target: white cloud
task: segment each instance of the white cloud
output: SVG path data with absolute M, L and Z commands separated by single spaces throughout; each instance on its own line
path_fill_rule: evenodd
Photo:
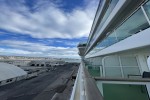
M 71 46 L 75 46 L 75 47 L 80 43 L 78 42 L 65 42 L 66 45 Z
M 41 2 L 41 0 L 38 0 L 35 6 L 34 5 L 35 12 L 33 12 L 31 13 L 28 7 L 24 5 L 24 4 L 23 0 L 19 1 L 21 2 L 17 2 L 19 0 L 17 0 L 14 6 L 5 4 L 1 4 L 0 7 L 0 28 L 5 30 L 22 34 L 27 34 L 35 38 L 74 38 L 87 37 L 90 31 L 95 12 L 97 4 L 97 0 L 88 1 L 87 5 L 84 7 L 74 9 L 72 12 L 65 12 L 61 9 L 58 8 L 57 5 L 52 4 L 48 4 L 45 0 Z
M 18 55 L 36 55 L 34 54 L 38 55 L 37 54 L 39 55 L 43 53 L 39 52 L 32 52 L 24 50 L 16 49 L 8 49 L 0 48 L 0 54 L 3 54 L 8 55 L 6 54 L 11 55 L 15 55 L 13 54 Z
M 61 47 L 48 46 L 44 44 L 38 43 L 33 43 L 25 41 L 21 41 L 9 40 L 2 40 L 1 42 L 0 40 L 0 44 L 3 45 L 8 45 L 6 46 L 10 48 L 11 49 L 5 48 L 0 48 L 0 54 L 4 54 L 8 55 L 7 54 L 11 55 L 13 54 L 17 55 L 34 56 L 43 56 L 58 57 L 64 57 L 75 58 L 79 58 L 78 54 L 76 53 L 78 52 L 77 48 Z
M 68 39 L 76 38 L 87 37 L 90 31 L 94 17 L 98 1 L 96 0 L 85 0 L 85 6 L 76 8 L 74 9 L 70 12 L 66 12 L 59 8 L 58 6 L 63 6 L 62 0 L 57 0 L 57 2 L 55 2 L 56 4 L 51 3 L 47 0 L 36 0 L 35 4 L 32 8 L 32 12 L 31 9 L 25 5 L 25 0 L 18 0 L 14 1 L 10 0 L 7 0 L 8 2 L 5 0 L 0 0 L 0 29 L 2 29 L 8 31 L 13 34 L 12 32 L 19 34 L 25 34 L 30 36 L 34 38 L 41 38 L 37 40 L 42 43 L 35 43 L 27 42 L 27 40 L 23 41 L 21 41 L 15 37 L 14 40 L 1 40 L 0 43 L 0 54 L 12 55 L 39 56 L 63 57 L 78 58 L 78 51 L 76 47 L 72 48 L 69 47 L 70 46 L 75 46 L 79 43 L 73 41 L 71 42 L 67 42 L 63 40 L 57 40 L 56 42 L 60 43 L 64 43 L 67 47 L 58 47 L 46 45 L 49 44 L 53 44 L 53 40 L 48 40 L 49 43 L 45 43 L 43 38 L 64 38 L 62 39 L 70 38 Z M 2 46 L 5 46 L 9 48 L 2 48 Z M 5 34 L 4 32 L 0 32 L 0 34 Z

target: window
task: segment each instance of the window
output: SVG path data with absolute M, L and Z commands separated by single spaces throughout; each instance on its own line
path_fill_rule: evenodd
M 35 64 L 31 64 L 31 66 L 35 66 Z
M 12 80 L 13 79 L 9 79 L 5 82 L 11 82 Z
M 41 66 L 44 66 L 44 64 L 41 64 Z

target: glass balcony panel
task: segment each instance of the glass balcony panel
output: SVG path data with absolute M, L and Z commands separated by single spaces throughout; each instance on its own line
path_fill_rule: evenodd
M 117 38 L 116 37 L 115 32 L 112 33 L 106 38 L 96 46 L 93 50 L 95 52 L 102 50 L 102 49 L 107 47 L 117 42 Z
M 103 17 L 103 18 L 98 27 L 96 32 L 94 34 L 90 42 L 90 45 L 96 37 L 102 27 L 109 16 L 115 7 L 119 0 L 111 0 L 111 1 L 107 10 L 104 16 Z
M 137 66 L 138 68 L 138 64 L 136 58 L 137 57 L 127 57 L 123 56 L 125 57 L 121 57 L 121 60 L 122 66 Z
M 146 88 L 146 85 L 129 84 L 112 84 L 104 83 L 103 86 L 100 86 L 104 88 L 103 89 L 104 100 L 149 100 L 149 96 Z
M 119 67 L 120 66 L 119 59 L 117 56 L 113 56 L 111 57 L 112 56 L 105 58 L 104 62 L 104 66 L 107 67 Z
M 150 20 L 150 1 L 149 1 L 143 6 Z
M 116 30 L 116 34 L 119 41 L 133 35 L 134 34 L 135 34 L 149 27 L 149 25 L 141 9 L 140 9 L 135 13 L 128 19 Z
M 93 54 L 98 51 L 95 47 L 93 50 L 88 53 L 89 56 Z
M 119 67 L 105 67 L 105 77 L 116 78 L 121 78 L 122 76 L 121 72 L 121 68 Z
M 111 12 L 112 12 L 119 0 L 112 0 L 103 18 L 99 26 L 98 27 L 98 31 L 95 35 L 97 34 L 102 27 L 109 16 Z
M 100 4 L 96 13 L 96 17 L 95 17 L 93 25 L 94 25 L 97 21 L 99 16 L 100 16 L 102 9 L 103 6 L 102 5 L 104 2 L 104 0 L 101 0 L 100 3 Z M 92 33 L 90 33 L 89 36 L 89 41 L 92 35 Z M 92 27 L 91 31 L 92 29 L 93 31 L 93 26 Z
M 126 78 L 130 78 L 130 76 L 138 75 L 142 75 L 140 73 L 140 71 L 138 67 L 123 67 L 123 71 L 125 79 Z
M 103 49 L 107 46 L 105 45 L 108 45 L 108 41 L 106 40 L 104 40 L 93 49 L 94 53 Z
M 98 66 L 88 66 L 88 71 L 92 77 L 100 77 L 101 73 L 100 72 L 100 67 Z
M 117 40 L 115 32 L 111 33 L 107 38 L 108 42 L 108 46 L 107 44 L 106 47 L 111 45 L 117 42 Z

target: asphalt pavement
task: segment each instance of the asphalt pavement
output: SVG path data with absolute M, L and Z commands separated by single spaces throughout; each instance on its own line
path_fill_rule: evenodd
M 64 83 L 70 76 L 73 70 L 77 70 L 79 68 L 77 67 L 76 67 L 71 64 L 68 64 L 64 66 L 58 66 L 56 70 L 48 72 L 41 74 L 37 77 L 33 78 L 29 80 L 24 80 L 10 84 L 3 86 L 0 87 L 0 100 L 51 100 L 55 93 L 59 92 L 59 93 L 61 92 L 68 86 L 64 85 Z M 69 95 L 70 95 L 71 91 L 70 89 L 70 93 L 66 94 Z

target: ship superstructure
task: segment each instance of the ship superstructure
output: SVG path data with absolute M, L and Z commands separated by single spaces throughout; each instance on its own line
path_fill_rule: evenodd
M 99 4 L 93 24 L 90 33 L 87 43 L 82 43 L 78 45 L 79 53 L 82 59 L 76 80 L 72 93 L 70 100 L 149 100 L 150 92 L 150 77 L 148 63 L 148 58 L 150 54 L 150 0 L 100 0 Z

